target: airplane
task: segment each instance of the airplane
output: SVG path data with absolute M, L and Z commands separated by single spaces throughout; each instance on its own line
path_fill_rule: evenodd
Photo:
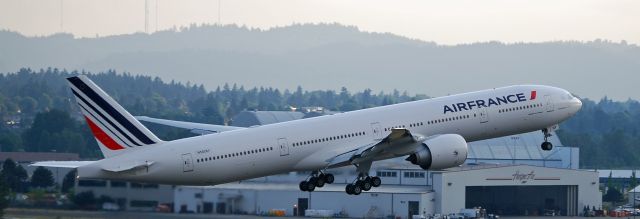
M 577 113 L 581 108 L 582 102 L 568 91 L 556 87 L 537 85 L 517 85 L 377 107 L 329 115 L 246 128 L 166 120 L 146 117 L 134 117 L 85 75 L 67 78 L 77 103 L 105 158 L 95 161 L 45 161 L 32 164 L 38 166 L 77 168 L 77 178 L 83 179 L 123 180 L 136 182 L 181 185 L 213 185 L 296 171 L 310 171 L 309 176 L 299 184 L 300 190 L 310 192 L 334 181 L 334 176 L 326 170 L 339 167 L 355 166 L 357 173 L 353 181 L 345 186 L 346 194 L 357 195 L 381 185 L 381 178 L 368 175 L 373 162 L 392 158 L 401 157 L 423 169 L 439 170 L 461 165 L 465 162 L 468 152 L 468 142 L 540 130 L 545 137 L 540 147 L 544 150 L 551 150 L 553 146 L 547 139 L 560 123 Z M 168 141 L 160 140 L 137 119 L 193 130 L 204 135 Z

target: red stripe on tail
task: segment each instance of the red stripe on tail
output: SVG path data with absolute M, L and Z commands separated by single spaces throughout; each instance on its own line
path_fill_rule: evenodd
M 92 132 L 98 141 L 107 147 L 108 149 L 113 150 L 120 150 L 125 148 L 116 142 L 110 137 L 94 123 L 87 117 L 85 115 L 85 120 L 86 120 Z
M 531 92 L 531 96 L 530 100 L 532 100 L 536 99 L 537 92 L 534 90 L 532 91 Z

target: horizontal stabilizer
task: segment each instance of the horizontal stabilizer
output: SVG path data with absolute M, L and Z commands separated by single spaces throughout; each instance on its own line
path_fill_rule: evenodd
M 153 164 L 155 162 L 141 161 L 137 161 L 139 162 L 135 162 L 119 163 L 101 167 L 103 170 L 111 172 L 123 172 L 131 170 L 138 168 L 147 168 Z
M 41 162 L 36 162 L 29 165 L 30 166 L 54 167 L 65 168 L 76 168 L 82 166 L 88 165 L 97 161 L 39 161 Z

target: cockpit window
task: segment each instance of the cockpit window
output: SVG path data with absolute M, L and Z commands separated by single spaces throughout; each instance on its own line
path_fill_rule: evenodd
M 572 93 L 570 93 L 571 96 L 575 98 L 579 99 L 581 98 L 577 95 Z

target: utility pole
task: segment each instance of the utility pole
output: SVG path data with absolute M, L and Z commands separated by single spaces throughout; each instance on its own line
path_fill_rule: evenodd
M 156 0 L 155 9 L 155 24 L 156 30 L 155 29 L 156 33 L 158 30 L 158 8 L 159 0 Z
M 148 8 L 149 10 L 148 0 L 145 0 L 145 33 L 149 33 L 148 28 L 149 20 L 149 16 L 148 14 L 149 12 Z
M 511 163 L 516 164 L 517 162 L 517 140 L 520 138 L 517 136 L 512 136 L 511 138 L 513 141 L 513 149 L 514 147 L 513 154 L 513 162 Z
M 221 1 L 223 0 L 218 0 L 218 25 L 222 26 L 221 21 Z
M 60 0 L 60 32 L 64 32 L 63 19 L 64 9 L 63 5 L 64 7 L 64 0 Z

